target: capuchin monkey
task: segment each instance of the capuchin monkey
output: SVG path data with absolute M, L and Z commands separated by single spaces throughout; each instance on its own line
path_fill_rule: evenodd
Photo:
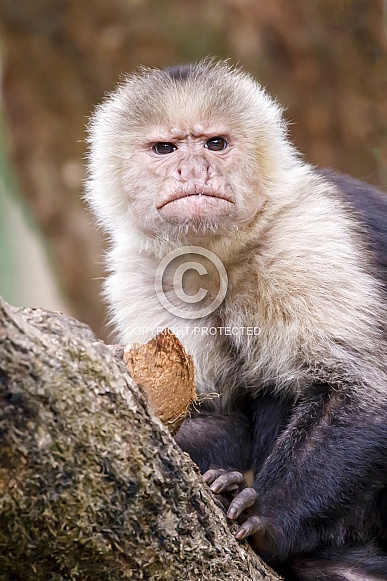
M 106 292 L 120 343 L 147 342 L 159 328 L 174 329 L 195 361 L 196 388 L 204 403 L 185 420 L 176 437 L 177 443 L 196 461 L 212 491 L 225 503 L 228 517 L 241 523 L 236 538 L 249 538 L 258 553 L 288 580 L 352 581 L 387 580 L 387 369 L 386 358 L 387 226 L 387 196 L 367 184 L 307 165 L 289 141 L 279 105 L 249 75 L 222 62 L 207 61 L 163 70 L 144 69 L 128 78 L 95 112 L 90 125 L 90 158 L 87 199 L 110 238 Z M 249 487 L 242 476 L 249 470 L 254 475 Z

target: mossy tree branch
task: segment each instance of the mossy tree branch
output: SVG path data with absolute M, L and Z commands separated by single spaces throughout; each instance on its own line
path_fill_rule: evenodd
M 177 580 L 277 580 L 247 547 L 236 542 L 221 511 L 217 508 L 189 458 L 180 451 L 167 431 L 149 410 L 141 392 L 127 373 L 125 368 L 84 324 L 59 314 L 37 309 L 16 309 L 0 300 L 0 568 L 2 580 L 38 581 L 59 580 L 115 581 L 127 579 Z

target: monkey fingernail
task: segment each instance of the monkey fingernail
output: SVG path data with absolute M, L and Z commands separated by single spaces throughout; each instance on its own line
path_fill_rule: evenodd
M 213 482 L 212 483 L 210 487 L 213 492 L 218 493 L 225 491 L 227 488 L 227 479 L 225 475 L 219 477 Z
M 257 516 L 253 516 L 248 519 L 240 528 L 238 532 L 236 533 L 235 538 L 241 540 L 259 531 L 262 532 L 264 531 L 264 527 L 261 519 Z
M 215 482 L 220 476 L 225 474 L 227 472 L 223 469 L 211 469 L 206 471 L 203 475 L 203 479 L 207 484 L 211 484 Z
M 235 538 L 239 540 L 244 540 L 242 539 L 246 538 L 247 534 L 245 530 L 241 528 L 235 535 Z
M 239 516 L 239 512 L 237 508 L 235 506 L 231 506 L 227 513 L 227 517 L 233 520 L 234 520 Z
M 257 496 L 256 491 L 252 488 L 245 488 L 236 496 L 232 502 L 229 510 L 227 514 L 228 518 L 234 519 L 238 517 L 243 511 L 253 506 L 256 500 Z

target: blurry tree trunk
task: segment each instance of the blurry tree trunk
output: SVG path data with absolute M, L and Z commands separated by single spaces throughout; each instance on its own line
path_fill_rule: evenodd
M 228 0 L 233 24 L 230 28 L 232 51 L 261 81 L 286 109 L 285 116 L 291 121 L 290 130 L 291 137 L 309 161 L 324 167 L 330 167 L 383 187 L 387 189 L 387 51 L 386 3 L 382 0 L 273 0 L 269 2 L 257 2 L 253 0 Z
M 246 544 L 239 544 L 230 532 L 223 514 L 214 504 L 210 492 L 198 476 L 193 464 L 178 448 L 167 431 L 149 411 L 138 388 L 104 344 L 96 338 L 86 326 L 56 313 L 41 310 L 12 308 L 0 299 L 0 576 L 3 581 L 41 581 L 54 580 L 122 581 L 126 579 L 141 579 L 173 581 L 207 579 L 222 581 L 275 581 L 279 578 L 271 573 Z
M 5 136 L 21 190 L 34 214 L 36 220 L 46 238 L 53 263 L 63 292 L 75 315 L 92 326 L 99 335 L 103 336 L 103 324 L 105 316 L 100 297 L 102 248 L 101 237 L 97 235 L 90 216 L 86 213 L 81 200 L 82 184 L 85 174 L 85 126 L 94 96 L 87 81 L 86 62 L 87 55 L 82 55 L 72 41 L 67 20 L 68 3 L 62 0 L 14 1 L 0 0 L 0 16 L 3 76 L 3 95 L 6 117 Z
M 89 113 L 106 92 L 112 90 L 122 72 L 130 72 L 136 65 L 164 66 L 212 54 L 238 61 L 254 74 L 286 108 L 285 114 L 292 122 L 290 132 L 308 161 L 343 171 L 377 184 L 387 185 L 387 77 L 385 7 L 383 0 L 211 0 L 126 0 L 0 0 L 0 25 L 3 79 L 2 83 L 7 143 L 22 191 L 47 239 L 63 290 L 77 317 L 87 322 L 101 337 L 104 315 L 99 295 L 100 289 L 102 242 L 81 202 L 82 180 L 84 176 L 85 126 Z

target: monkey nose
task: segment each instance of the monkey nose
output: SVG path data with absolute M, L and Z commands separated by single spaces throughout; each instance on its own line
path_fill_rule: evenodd
M 178 178 L 182 181 L 189 181 L 198 180 L 202 181 L 206 179 L 209 175 L 209 167 L 206 161 L 193 161 L 189 163 L 181 163 L 177 170 Z

